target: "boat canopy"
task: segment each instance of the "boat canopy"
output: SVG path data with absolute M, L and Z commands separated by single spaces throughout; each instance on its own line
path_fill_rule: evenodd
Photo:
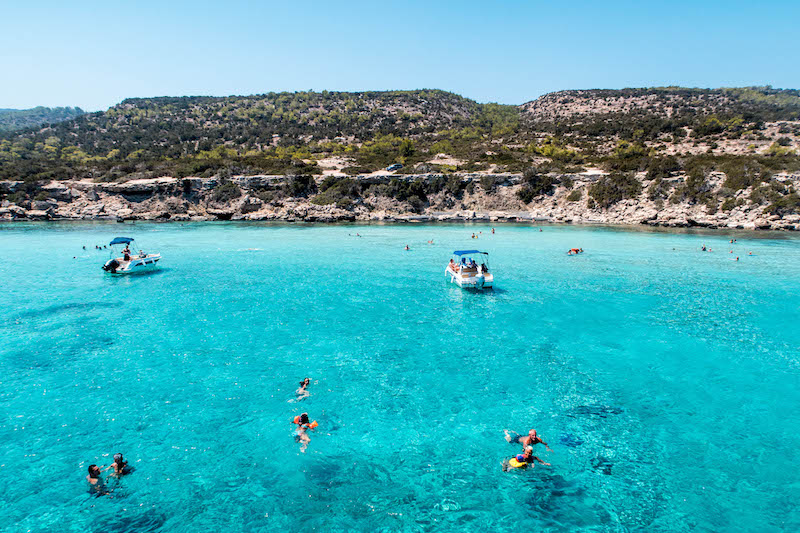
M 473 254 L 483 254 L 488 255 L 488 253 L 486 252 L 482 252 L 478 250 L 459 250 L 453 252 L 453 255 L 458 256 Z
M 134 239 L 133 238 L 123 237 L 115 237 L 110 243 L 110 245 L 123 244 L 128 244 L 134 241 Z

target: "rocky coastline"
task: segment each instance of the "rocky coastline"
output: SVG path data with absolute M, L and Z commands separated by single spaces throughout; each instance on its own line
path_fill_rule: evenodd
M 87 181 L 53 181 L 41 187 L 35 199 L 12 202 L 7 199 L 0 202 L 0 221 L 61 220 L 104 220 L 210 221 L 214 220 L 316 222 L 372 221 L 417 223 L 426 222 L 536 222 L 734 229 L 769 230 L 800 230 L 800 214 L 780 215 L 765 213 L 766 206 L 745 201 L 751 191 L 747 189 L 736 192 L 736 207 L 726 211 L 709 209 L 705 204 L 673 203 L 650 199 L 645 192 L 649 184 L 644 173 L 637 177 L 642 183 L 642 193 L 636 198 L 624 199 L 605 209 L 589 206 L 588 189 L 603 173 L 589 171 L 580 174 L 556 176 L 554 181 L 571 185 L 557 185 L 551 194 L 539 196 L 526 205 L 516 194 L 521 186 L 521 174 L 462 174 L 459 178 L 473 185 L 458 195 L 445 190 L 429 197 L 429 207 L 415 210 L 409 203 L 381 196 L 367 196 L 345 206 L 316 204 L 313 197 L 283 197 L 266 200 L 258 192 L 278 188 L 290 178 L 283 176 L 235 176 L 228 178 L 180 178 L 166 177 L 102 183 Z M 214 191 L 224 182 L 234 183 L 240 192 L 237 197 L 224 201 L 217 200 Z M 26 185 L 20 181 L 0 181 L 0 194 L 9 197 Z M 385 181 L 396 178 L 408 181 L 442 178 L 437 174 L 382 176 Z M 800 190 L 800 174 L 784 173 L 775 178 Z M 709 186 L 719 188 L 726 177 L 721 172 L 709 175 Z M 375 177 L 361 176 L 356 178 L 376 181 Z M 677 176 L 672 179 L 679 183 L 685 178 Z M 483 189 L 488 181 L 493 185 Z

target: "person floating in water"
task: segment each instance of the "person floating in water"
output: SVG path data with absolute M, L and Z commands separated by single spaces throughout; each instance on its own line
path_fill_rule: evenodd
M 583 253 L 583 249 L 581 248 L 571 248 L 567 253 L 567 255 L 576 255 L 580 253 Z
M 526 446 L 522 454 L 519 454 L 511 458 L 504 461 L 502 467 L 503 471 L 508 471 L 513 468 L 524 469 L 531 465 L 535 465 L 536 461 L 546 466 L 550 466 L 550 463 L 545 462 L 536 456 L 533 455 L 533 446 Z
M 95 464 L 91 464 L 88 468 L 88 474 L 85 478 L 89 484 L 89 492 L 98 496 L 105 495 L 110 492 L 106 486 L 104 481 L 100 476 L 103 471 L 109 468 L 102 469 Z
M 548 444 L 539 437 L 535 429 L 530 429 L 528 435 L 521 435 L 515 432 L 515 436 L 511 436 L 508 429 L 504 430 L 506 442 L 513 443 L 520 443 L 523 447 L 532 446 L 540 443 L 543 444 L 548 451 L 552 452 L 553 450 L 549 448 Z
M 702 248 L 701 250 L 703 251 L 707 251 L 707 248 L 705 244 L 704 245 L 703 243 Z
M 492 234 L 495 234 L 495 228 L 492 228 Z
M 409 245 L 406 244 L 404 249 L 406 250 L 404 251 L 409 251 L 410 249 Z
M 295 433 L 295 441 L 301 443 L 301 449 L 300 451 L 304 453 L 307 447 L 310 442 L 310 438 L 307 432 L 313 430 L 319 425 L 316 421 L 310 422 L 309 420 L 308 413 L 302 413 L 302 414 L 294 418 L 293 422 L 297 427 Z
M 296 391 L 297 396 L 296 401 L 300 401 L 310 396 L 310 392 L 307 389 L 310 384 L 310 378 L 306 377 L 304 380 L 299 383 L 299 387 Z

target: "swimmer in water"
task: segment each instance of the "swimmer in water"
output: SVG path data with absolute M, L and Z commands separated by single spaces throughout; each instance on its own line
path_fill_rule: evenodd
M 89 484 L 89 492 L 98 496 L 104 495 L 110 493 L 100 476 L 104 469 L 102 469 L 95 464 L 91 464 L 88 468 L 88 474 L 85 478 Z
M 552 452 L 553 450 L 549 448 L 548 444 L 539 437 L 535 429 L 531 429 L 527 435 L 521 435 L 515 432 L 515 436 L 510 436 L 509 430 L 504 430 L 506 442 L 513 443 L 520 443 L 523 447 L 532 446 L 540 443 L 543 444 L 548 451 Z
M 296 401 L 300 401 L 310 396 L 310 392 L 307 389 L 310 384 L 310 378 L 306 377 L 304 380 L 299 383 L 299 387 L 296 391 L 297 397 Z
M 308 413 L 303 413 L 294 419 L 293 423 L 297 425 L 297 428 L 295 432 L 295 441 L 301 443 L 301 447 L 300 451 L 304 453 L 306 451 L 307 447 L 310 442 L 310 438 L 307 431 L 313 430 L 316 426 L 316 422 L 313 423 L 309 421 Z
M 408 251 L 410 250 L 410 247 L 407 245 L 405 245 L 405 250 Z
M 124 475 L 130 473 L 130 469 L 128 469 L 128 462 L 124 460 L 122 453 L 117 453 L 112 457 L 114 457 L 114 461 L 110 467 L 115 471 L 110 475 L 118 478 Z
M 538 462 L 546 466 L 550 466 L 550 463 L 545 462 L 536 456 L 533 455 L 533 446 L 526 446 L 522 454 L 516 455 L 515 458 L 518 463 L 524 463 L 526 468 L 528 464 L 529 465 L 535 466 L 535 462 Z M 519 468 L 517 467 L 512 467 L 509 463 L 508 459 L 503 462 L 503 471 L 508 471 L 514 468 Z

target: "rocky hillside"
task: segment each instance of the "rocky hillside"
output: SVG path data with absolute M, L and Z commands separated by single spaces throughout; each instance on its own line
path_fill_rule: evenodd
M 434 174 L 391 177 L 326 178 L 318 181 L 307 177 L 261 176 L 240 176 L 222 180 L 215 178 L 164 178 L 133 180 L 121 183 L 95 183 L 88 181 L 55 181 L 45 185 L 36 199 L 0 203 L 0 220 L 92 219 L 197 221 L 214 220 L 271 220 L 318 222 L 351 221 L 497 221 L 622 224 L 642 224 L 658 226 L 790 230 L 800 230 L 800 198 L 792 192 L 776 200 L 776 186 L 743 189 L 732 194 L 724 193 L 729 176 L 714 171 L 700 189 L 689 176 L 677 176 L 667 180 L 645 174 L 629 177 L 591 173 L 554 175 L 526 174 L 447 176 Z M 774 182 L 784 189 L 800 187 L 800 173 L 776 175 Z M 0 194 L 19 195 L 26 185 L 22 182 L 0 182 Z M 693 194 L 705 199 L 726 197 L 722 202 L 694 201 Z
M 800 91 L 765 88 L 694 89 L 675 87 L 660 88 L 611 90 L 573 90 L 550 93 L 521 106 L 523 111 L 533 122 L 544 122 L 558 120 L 573 122 L 598 115 L 612 115 L 649 114 L 669 118 L 684 115 L 700 116 L 717 115 L 739 115 L 755 120 L 765 121 L 786 120 L 800 120 Z
M 470 208 L 459 196 L 468 175 L 488 184 L 495 175 L 516 175 L 521 180 L 512 194 L 521 210 L 547 204 L 558 191 L 567 191 L 570 212 L 613 212 L 620 204 L 633 202 L 661 211 L 693 212 L 698 209 L 716 217 L 733 216 L 737 209 L 765 216 L 792 216 L 800 212 L 796 181 L 779 178 L 800 172 L 800 95 L 797 91 L 767 88 L 703 89 L 664 88 L 557 92 L 520 106 L 480 104 L 451 93 L 433 90 L 350 93 L 326 92 L 273 93 L 251 96 L 129 99 L 103 113 L 87 114 L 67 121 L 0 135 L 0 179 L 17 185 L 0 190 L 0 199 L 6 207 L 34 211 L 33 202 L 47 202 L 51 182 L 116 184 L 156 179 L 208 179 L 219 185 L 221 198 L 233 190 L 233 177 L 285 176 L 288 183 L 307 185 L 257 191 L 263 204 L 300 196 L 315 205 L 330 206 L 354 213 L 364 211 L 369 196 L 399 202 L 406 212 L 418 215 L 444 209 Z M 562 176 L 595 176 L 599 182 L 580 193 Z M 429 184 L 409 176 L 445 176 Z M 400 170 L 385 171 L 394 162 L 404 165 Z M 440 192 L 450 205 L 439 205 Z M 480 188 L 487 197 L 495 191 Z
M 55 108 L 41 107 L 21 110 L 15 109 L 0 109 L 0 132 L 6 132 L 38 127 L 47 124 L 53 124 L 74 118 L 84 114 L 84 111 L 78 107 L 59 107 Z
M 616 141 L 624 140 L 663 145 L 672 148 L 672 152 L 690 151 L 702 143 L 704 152 L 713 142 L 713 148 L 728 154 L 734 144 L 726 141 L 776 141 L 781 133 L 789 140 L 800 134 L 800 91 L 763 88 L 692 89 L 669 87 L 665 88 L 610 90 L 577 90 L 552 93 L 521 106 L 523 124 L 535 130 L 565 136 L 589 151 L 592 144 L 608 147 Z

